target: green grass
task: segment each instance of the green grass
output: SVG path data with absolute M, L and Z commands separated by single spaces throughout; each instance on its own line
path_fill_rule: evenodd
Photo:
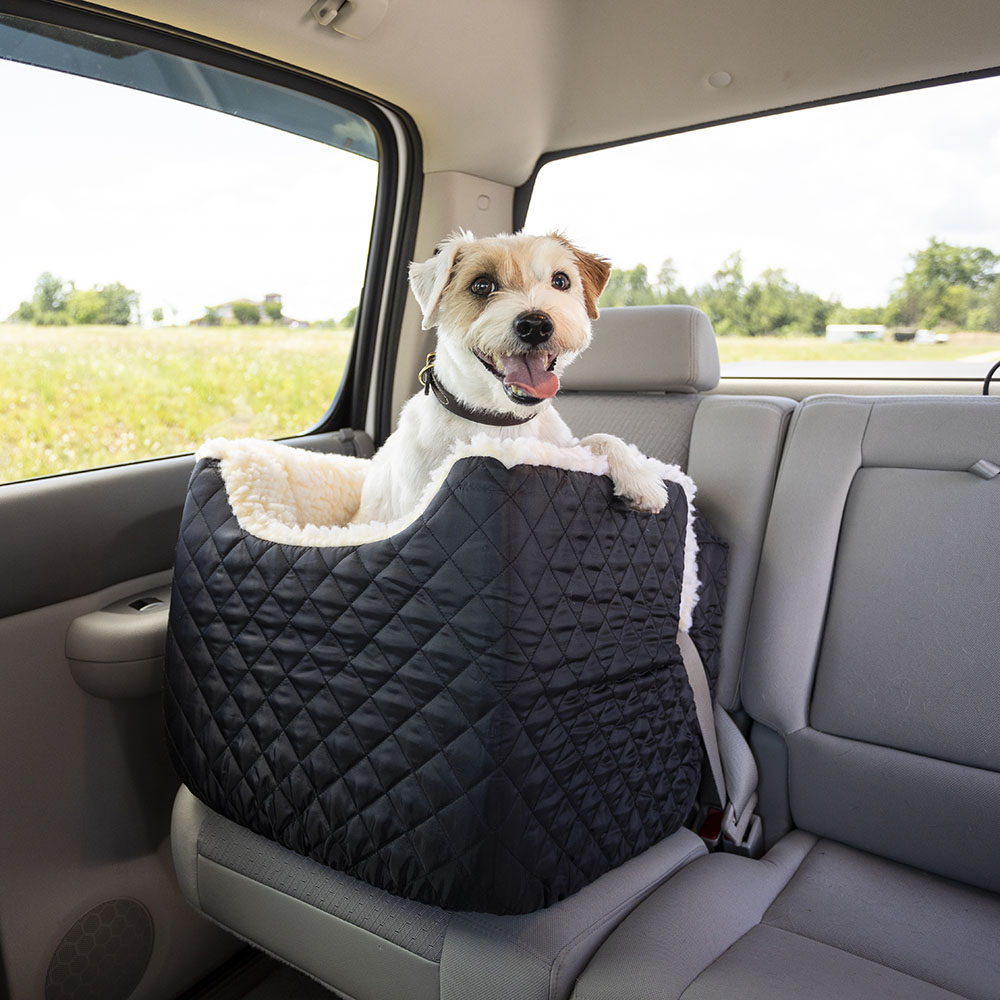
M 279 437 L 306 431 L 323 417 L 338 387 L 350 347 L 350 331 L 323 329 L 297 331 L 268 328 L 207 328 L 37 327 L 0 324 L 0 482 L 189 452 L 211 436 Z
M 956 361 L 967 357 L 993 353 L 1000 359 L 1000 333 L 961 332 L 951 334 L 948 342 L 943 344 L 917 344 L 913 342 L 897 342 L 893 340 L 840 343 L 829 342 L 823 337 L 724 337 L 718 340 L 721 364 L 755 361 Z
M 0 482 L 189 452 L 211 436 L 281 437 L 306 431 L 322 418 L 338 387 L 350 347 L 351 332 L 325 329 L 296 331 L 268 328 L 205 328 L 37 327 L 0 324 Z M 993 353 L 1000 359 L 1000 334 L 957 333 L 946 344 L 922 345 L 892 341 L 832 344 L 821 338 L 720 338 L 721 362 L 777 360 L 948 360 Z

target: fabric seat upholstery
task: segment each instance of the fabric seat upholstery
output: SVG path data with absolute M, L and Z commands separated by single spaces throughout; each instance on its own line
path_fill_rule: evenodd
M 690 865 L 640 907 L 607 943 L 573 995 L 578 1000 L 684 997 L 689 1000 L 730 996 L 751 1000 L 860 1000 L 925 998 L 995 998 L 1000 980 L 1000 958 L 995 945 L 1000 903 L 996 896 L 797 831 L 785 837 L 761 862 L 730 855 L 711 855 Z
M 817 397 L 804 403 L 792 423 L 772 506 L 746 648 L 742 692 L 762 780 L 761 808 L 770 852 L 760 861 L 714 854 L 689 866 L 647 900 L 619 927 L 580 978 L 575 998 L 841 997 L 996 997 L 1000 992 L 1000 860 L 996 833 L 1000 819 L 1000 755 L 997 741 L 996 596 L 1000 589 L 1000 564 L 984 539 L 995 538 L 1000 518 L 1000 478 L 974 471 L 981 459 L 1000 466 L 1000 402 L 982 398 L 880 399 Z

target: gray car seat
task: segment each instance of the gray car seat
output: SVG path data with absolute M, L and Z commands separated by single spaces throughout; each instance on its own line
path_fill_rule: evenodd
M 706 851 L 700 838 L 684 829 L 555 906 L 522 916 L 451 913 L 395 897 L 295 854 L 216 815 L 182 787 L 175 803 L 172 830 L 174 859 L 181 887 L 191 904 L 234 933 L 312 975 L 341 994 L 359 1000 L 421 1000 L 425 998 L 561 998 L 569 996 L 579 972 L 614 927 L 657 886 Z M 699 486 L 698 504 L 730 546 L 730 585 L 724 629 L 719 696 L 724 705 L 734 707 L 748 611 L 780 451 L 793 402 L 779 399 L 754 399 L 705 395 L 718 381 L 718 357 L 711 325 L 702 313 L 687 307 L 606 310 L 596 328 L 594 345 L 570 373 L 557 406 L 578 436 L 598 429 L 617 433 L 658 457 L 684 465 Z
M 700 858 L 646 900 L 615 931 L 579 980 L 575 1000 L 695 998 L 978 998 L 1000 997 L 1000 687 L 997 683 L 1000 579 L 1000 401 L 986 398 L 867 399 L 826 396 L 805 401 L 793 422 L 774 496 L 748 634 L 742 688 L 761 774 L 761 806 L 770 852 L 760 861 L 720 854 Z

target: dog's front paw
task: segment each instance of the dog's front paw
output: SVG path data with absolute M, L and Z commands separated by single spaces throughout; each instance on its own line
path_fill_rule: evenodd
M 657 477 L 650 475 L 630 477 L 630 482 L 626 484 L 620 484 L 616 482 L 616 492 L 633 511 L 652 514 L 659 513 L 668 503 L 668 493 L 666 485 Z

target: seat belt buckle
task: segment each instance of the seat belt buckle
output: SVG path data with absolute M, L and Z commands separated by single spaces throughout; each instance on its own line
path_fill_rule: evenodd
M 762 823 L 760 817 L 753 812 L 759 800 L 755 791 L 737 818 L 733 802 L 728 802 L 722 816 L 720 848 L 725 852 L 758 859 L 762 852 L 763 844 Z
M 724 813 L 723 809 L 713 806 L 704 806 L 701 810 L 695 826 L 695 831 L 705 842 L 710 851 L 718 848 L 723 836 L 723 827 Z

